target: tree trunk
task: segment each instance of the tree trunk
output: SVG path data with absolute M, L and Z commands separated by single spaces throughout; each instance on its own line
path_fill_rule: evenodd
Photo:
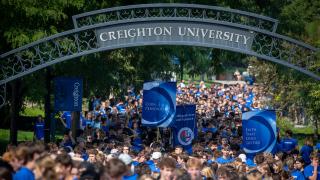
M 16 145 L 17 143 L 17 132 L 18 130 L 17 125 L 17 121 L 19 117 L 19 112 L 21 108 L 21 102 L 20 102 L 22 99 L 20 91 L 21 89 L 21 81 L 19 78 L 11 83 L 11 89 L 12 93 L 10 111 L 11 120 L 10 125 L 10 138 L 9 142 L 12 144 Z
M 201 81 L 205 81 L 205 74 L 203 73 L 201 73 Z
M 315 125 L 314 132 L 314 138 L 317 139 L 318 139 L 319 135 L 318 134 L 319 127 L 318 129 L 318 120 L 319 116 L 316 116 L 314 120 L 314 127 Z
M 184 71 L 183 66 L 182 62 L 181 64 L 180 62 L 180 80 L 183 80 L 183 76 L 184 72 L 182 71 Z
M 45 135 L 44 139 L 46 143 L 50 142 L 51 141 L 50 134 L 50 130 L 53 128 L 50 128 L 51 122 L 51 91 L 52 93 L 51 84 L 52 77 L 51 74 L 51 69 L 49 66 L 46 70 L 46 79 L 45 81 L 47 93 L 45 96 L 45 106 L 44 104 L 45 112 L 45 132 L 44 136 Z
M 77 131 L 80 126 L 80 112 L 78 111 L 76 112 L 72 112 L 71 119 L 72 117 L 72 127 L 71 125 L 72 135 L 75 140 L 76 139 L 77 133 Z

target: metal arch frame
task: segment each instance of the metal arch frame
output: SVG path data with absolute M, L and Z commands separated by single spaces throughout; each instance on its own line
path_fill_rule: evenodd
M 227 8 L 216 6 L 211 6 L 196 4 L 173 3 L 156 3 L 154 4 L 142 4 L 136 5 L 122 6 L 110 8 L 103 9 L 87 12 L 72 16 L 73 23 L 75 28 L 79 28 L 79 19 L 84 18 L 89 18 L 93 16 L 109 13 L 116 12 L 117 16 L 117 21 L 124 19 L 137 19 L 133 17 L 129 18 L 120 18 L 119 14 L 121 11 L 130 10 L 140 9 L 157 8 L 175 8 L 176 11 L 178 7 L 179 8 L 198 9 L 199 9 L 203 10 L 202 14 L 202 19 L 211 19 L 204 16 L 203 12 L 204 13 L 208 10 L 223 12 L 227 13 L 231 13 L 231 16 L 237 15 L 241 15 L 241 16 L 250 18 L 253 20 L 258 20 L 267 22 L 272 24 L 272 29 L 271 27 L 270 31 L 275 33 L 278 26 L 279 20 L 275 19 L 265 16 L 258 14 L 253 13 L 239 10 L 235 9 Z M 190 16 L 190 13 L 188 16 L 184 16 L 184 17 L 188 17 L 188 19 L 194 19 L 195 17 Z M 242 24 L 235 21 L 230 20 L 233 23 L 240 24 Z M 96 24 L 98 23 L 91 22 L 90 21 L 90 25 Z M 80 27 L 84 27 L 89 25 L 80 25 Z M 173 17 L 179 17 L 175 13 Z M 160 17 L 165 17 L 161 15 L 160 13 Z M 151 16 L 147 16 L 148 19 Z M 258 27 L 256 26 L 251 26 L 254 27 Z M 223 22 L 227 22 L 229 21 L 225 21 Z M 99 24 L 102 22 L 98 22 Z
M 9 82 L 38 70 L 57 63 L 74 58 L 87 55 L 93 53 L 120 48 L 140 46 L 157 45 L 180 45 L 199 46 L 217 48 L 250 55 L 286 66 L 299 71 L 317 80 L 320 80 L 319 72 L 311 72 L 309 64 L 313 62 L 314 55 L 318 50 L 318 49 L 297 40 L 263 29 L 253 26 L 249 26 L 230 22 L 206 19 L 202 18 L 174 17 L 149 17 L 147 18 L 141 18 L 127 19 L 115 21 L 111 21 L 104 23 L 99 23 L 74 29 L 57 34 L 34 42 L 0 55 L 0 107 L 4 105 L 5 101 L 5 85 Z M 262 41 L 267 38 L 271 39 L 271 44 L 267 44 L 270 52 L 265 54 L 262 49 L 258 50 L 251 49 L 246 51 L 240 49 L 217 45 L 200 43 L 192 43 L 168 41 L 168 42 L 156 42 L 128 44 L 115 46 L 101 47 L 97 44 L 96 34 L 95 33 L 97 29 L 105 27 L 111 27 L 116 25 L 132 23 L 131 24 L 146 22 L 158 22 L 156 21 L 173 22 L 187 22 L 206 23 L 214 25 L 222 25 L 236 29 L 240 29 L 253 32 L 256 34 L 255 39 L 259 36 L 263 36 L 262 40 L 255 40 L 255 43 L 260 46 L 265 46 Z M 283 51 L 289 55 L 288 59 L 281 59 L 281 53 L 277 57 L 270 54 L 273 50 L 282 51 L 278 48 L 288 48 L 283 50 Z M 71 40 L 71 43 L 77 50 L 70 48 L 63 50 L 62 44 L 66 40 Z M 51 44 L 47 50 L 42 51 L 40 50 L 42 46 L 50 45 Z M 300 59 L 299 62 L 290 62 L 292 58 L 295 59 L 296 58 Z M 301 59 L 308 64 L 300 67 Z M 280 42 L 291 47 L 285 47 L 279 46 Z M 31 53 L 33 55 L 31 59 L 26 55 L 23 54 Z M 10 62 L 13 63 L 11 69 L 13 74 L 8 73 L 10 70 Z M 296 50 L 299 52 L 295 58 L 295 53 Z M 311 57 L 311 62 L 307 60 L 305 60 Z M 85 44 L 85 49 L 82 49 L 83 44 Z M 110 9 L 122 9 L 120 7 Z M 90 11 L 88 14 L 86 13 L 82 15 L 90 15 Z M 87 39 L 91 34 L 91 39 Z M 14 69 L 17 65 L 18 70 Z M 278 47 L 275 45 L 279 42 Z M 174 7 L 174 4 L 169 5 Z M 81 14 L 76 16 L 81 17 Z M 46 57 L 41 57 L 43 55 Z
M 0 59 L 4 59 L 9 56 L 24 50 L 26 50 L 47 41 L 53 40 L 56 38 L 62 37 L 73 34 L 88 30 L 93 29 L 120 24 L 132 23 L 136 22 L 155 21 L 149 18 L 149 19 L 136 20 L 132 21 L 125 20 L 120 22 L 111 22 L 84 27 L 67 31 L 42 39 L 21 47 L 0 55 Z M 65 60 L 98 52 L 108 50 L 119 48 L 123 48 L 122 45 L 121 47 L 105 48 L 97 48 L 92 51 L 87 51 L 81 52 L 77 54 L 55 59 L 55 60 L 48 63 L 43 64 L 29 70 L 8 78 L 0 80 L 0 85 L 4 84 L 18 78 L 48 66 Z M 222 47 L 211 46 L 214 48 L 219 48 L 232 51 L 243 53 L 255 56 L 274 62 L 288 66 L 304 73 L 320 81 L 320 77 L 309 71 L 299 67 L 292 65 L 284 61 L 282 62 L 281 60 L 256 53 L 251 52 L 249 51 L 245 52 L 221 46 Z M 291 43 L 296 44 L 313 51 L 318 51 L 318 49 L 304 43 L 288 37 L 259 29 L 252 27 L 247 27 L 243 25 L 233 24 L 232 27 L 250 30 L 256 32 L 277 38 L 282 39 Z M 219 22 L 215 22 L 213 23 L 206 20 L 201 20 L 201 22 L 205 23 L 220 24 L 227 25 L 231 26 L 231 23 Z M 157 45 L 157 43 L 153 44 L 139 44 L 139 46 L 148 45 Z M 182 44 L 168 43 L 166 45 L 180 45 Z M 182 21 L 181 17 L 177 20 L 171 20 L 174 21 Z M 168 21 L 168 19 L 161 19 L 164 21 Z M 199 22 L 199 20 L 195 21 L 196 20 L 190 20 L 192 21 Z M 165 45 L 160 43 L 159 45 Z M 205 47 L 210 47 L 209 45 Z M 159 18 L 156 19 L 159 20 Z M 189 22 L 191 21 L 187 20 Z

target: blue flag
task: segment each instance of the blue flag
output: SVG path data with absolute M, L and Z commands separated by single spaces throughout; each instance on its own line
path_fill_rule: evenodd
M 196 105 L 180 105 L 182 106 L 177 106 L 176 111 L 175 121 L 171 126 L 173 130 L 174 138 L 174 146 L 178 145 L 182 146 L 190 155 L 192 152 L 192 140 L 196 138 L 197 133 L 196 122 Z
M 82 86 L 83 84 L 82 79 L 76 78 L 65 78 L 59 77 L 61 78 L 55 78 L 54 83 L 55 81 L 55 97 L 54 102 L 56 111 L 82 111 L 82 91 L 83 93 Z
M 243 145 L 244 150 L 249 156 L 253 156 L 258 153 L 263 152 L 269 152 L 273 153 L 276 145 L 276 136 L 277 138 L 276 129 L 276 116 L 275 111 L 261 110 L 260 110 L 243 113 L 242 117 Z
M 176 109 L 176 82 L 164 82 L 154 81 L 150 82 L 144 83 L 143 88 L 143 92 L 142 115 L 142 126 L 163 127 L 168 127 L 173 121 Z

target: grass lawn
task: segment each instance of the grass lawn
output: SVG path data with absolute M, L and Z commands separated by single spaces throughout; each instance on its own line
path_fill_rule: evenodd
M 34 117 L 38 117 L 36 116 L 40 115 L 43 117 L 44 117 L 44 109 L 42 109 L 38 107 L 27 107 L 22 111 L 20 112 L 20 116 Z
M 313 136 L 314 130 L 313 126 L 307 126 L 302 128 L 298 128 L 294 127 L 293 123 L 288 119 L 284 118 L 278 118 L 277 121 L 277 127 L 281 128 L 280 129 L 280 134 L 283 138 L 285 134 L 285 131 L 289 129 L 292 130 L 293 134 L 293 137 L 297 139 L 299 144 L 299 147 L 303 146 L 304 142 L 305 139 L 308 138 L 314 139 Z M 320 130 L 319 128 L 318 134 L 320 134 Z M 316 143 L 315 141 L 314 143 Z
M 29 141 L 33 139 L 33 132 L 27 131 L 18 131 L 18 141 Z M 0 129 L 0 140 L 7 140 L 8 142 L 10 135 L 10 130 L 6 129 Z
M 6 129 L 0 129 L 0 153 L 4 152 L 8 143 L 9 143 L 10 133 L 10 131 Z M 33 132 L 25 131 L 18 131 L 18 141 L 32 141 L 33 139 Z
M 0 129 L 0 157 L 4 151 L 5 152 L 7 144 L 9 143 L 10 134 L 10 130 L 6 129 Z M 18 134 L 18 142 L 25 141 L 33 141 L 33 132 L 29 131 L 20 131 L 19 129 Z M 56 134 L 55 138 L 58 139 L 62 139 L 63 136 L 62 136 L 61 132 L 57 131 Z

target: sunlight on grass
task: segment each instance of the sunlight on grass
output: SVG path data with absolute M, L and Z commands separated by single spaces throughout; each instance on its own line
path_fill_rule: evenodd
M 40 109 L 39 107 L 27 107 L 22 111 L 20 112 L 20 116 L 35 117 L 39 115 L 42 115 L 44 118 L 44 109 Z

